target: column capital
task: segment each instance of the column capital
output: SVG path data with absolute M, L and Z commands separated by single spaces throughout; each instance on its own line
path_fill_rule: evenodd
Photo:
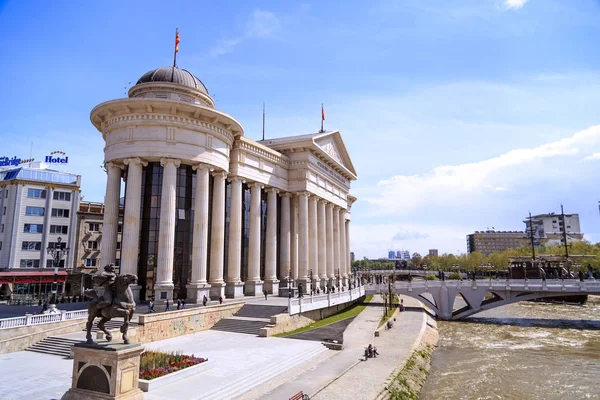
M 326 205 L 330 203 L 327 200 L 323 199 L 319 199 L 318 202 L 320 204 Z
M 225 179 L 226 178 L 228 174 L 227 172 L 223 170 L 218 170 L 220 171 L 216 171 L 212 172 L 213 177 L 221 177 Z
M 124 165 L 121 164 L 114 161 L 108 161 L 110 162 L 105 162 L 104 165 L 105 169 L 107 169 L 115 167 L 120 169 L 124 169 Z
M 306 196 L 307 198 L 310 197 L 310 193 L 307 191 L 303 191 L 295 193 L 299 196 Z
M 181 161 L 180 159 L 168 158 L 161 158 L 160 161 L 161 166 L 165 167 L 164 166 L 169 163 L 173 163 L 176 168 L 180 167 Z
M 283 197 L 292 198 L 293 194 L 289 192 L 282 192 L 284 193 L 280 193 L 280 197 Z
M 262 189 L 264 186 L 265 185 L 259 182 L 250 182 L 252 183 L 248 183 L 248 187 L 252 188 L 254 187 L 258 187 L 256 188 Z
M 230 176 L 228 179 L 229 182 L 236 182 L 238 181 L 244 183 L 247 181 L 245 179 L 239 176 Z
M 207 170 L 210 172 L 211 172 L 215 169 L 213 167 L 207 164 L 201 163 L 191 166 L 194 171 L 199 170 Z
M 280 193 L 279 192 L 279 189 L 273 187 L 269 187 L 264 190 L 268 193 L 273 192 L 276 194 Z
M 131 158 L 127 158 L 123 160 L 123 164 L 125 165 L 136 164 L 140 164 L 143 166 L 147 166 L 149 162 L 141 160 L 139 157 L 133 157 Z

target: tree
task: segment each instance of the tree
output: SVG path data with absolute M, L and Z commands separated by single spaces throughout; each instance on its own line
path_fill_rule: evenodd
M 415 254 L 414 252 L 410 261 L 413 268 L 417 268 L 420 266 L 422 259 L 421 255 L 419 253 L 415 252 Z

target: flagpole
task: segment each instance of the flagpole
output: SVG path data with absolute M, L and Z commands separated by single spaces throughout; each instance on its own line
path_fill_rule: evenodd
M 264 142 L 265 138 L 265 104 L 263 101 L 263 116 L 262 135 L 262 139 Z
M 174 49 L 174 58 L 172 71 L 171 82 L 174 82 L 174 70 L 176 67 L 176 62 L 177 48 L 177 44 L 178 28 L 176 28 L 176 33 L 175 37 L 176 39 L 176 43 Z

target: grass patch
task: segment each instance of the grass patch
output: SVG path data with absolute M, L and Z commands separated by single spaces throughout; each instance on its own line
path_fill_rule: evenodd
M 393 297 L 392 302 L 393 308 L 388 310 L 385 316 L 382 316 L 379 322 L 378 328 L 380 327 L 390 319 L 398 307 L 400 302 L 399 299 L 398 295 L 394 294 L 393 293 Z
M 303 332 L 308 331 L 321 327 L 350 318 L 357 316 L 361 312 L 366 308 L 366 304 L 372 300 L 373 295 L 367 295 L 362 301 L 356 303 L 347 309 L 323 319 L 301 328 L 292 331 L 274 335 L 272 336 L 279 337 L 286 337 L 295 334 Z

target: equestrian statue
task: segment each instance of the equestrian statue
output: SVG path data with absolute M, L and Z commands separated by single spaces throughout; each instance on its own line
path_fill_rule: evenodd
M 88 344 L 94 344 L 91 333 L 93 322 L 96 317 L 101 318 L 96 327 L 105 333 L 107 341 L 112 341 L 112 334 L 105 327 L 105 323 L 113 318 L 122 317 L 124 322 L 120 329 L 124 343 L 130 344 L 127 334 L 129 323 L 134 313 L 136 305 L 133 298 L 133 294 L 129 285 L 137 283 L 137 276 L 132 274 L 125 274 L 119 275 L 115 273 L 114 264 L 107 264 L 101 273 L 92 276 L 94 288 L 85 290 L 85 295 L 93 298 L 88 307 L 88 320 L 86 325 L 87 333 L 86 338 Z

